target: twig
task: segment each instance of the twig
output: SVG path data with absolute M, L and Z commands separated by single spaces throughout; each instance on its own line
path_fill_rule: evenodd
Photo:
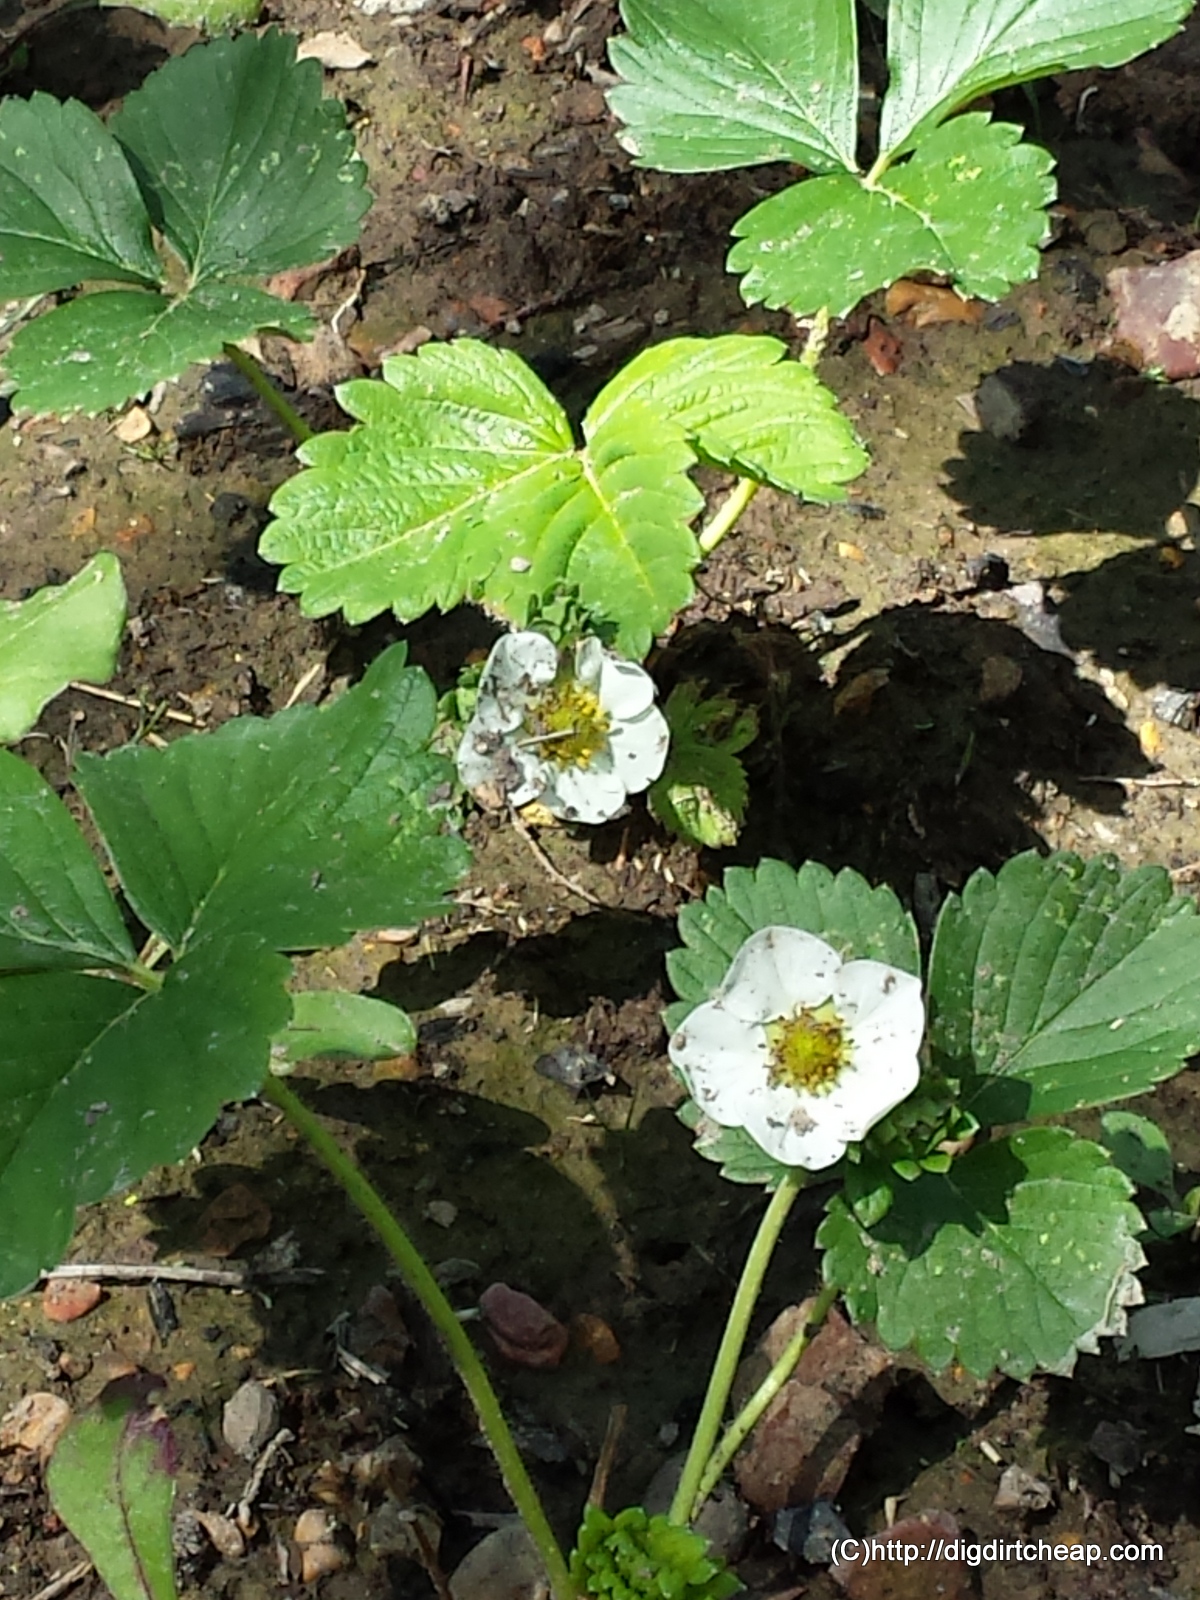
M 1178 777 L 1162 774 L 1156 774 L 1146 778 L 1130 777 L 1116 777 L 1104 775 L 1089 775 L 1081 781 L 1099 783 L 1108 783 L 1128 788 L 1159 789 L 1177 787 L 1200 787 L 1200 778 Z
M 1169 875 L 1173 883 L 1185 883 L 1200 875 L 1200 860 L 1196 860 L 1170 871 Z
M 615 1461 L 621 1435 L 627 1418 L 628 1408 L 625 1404 L 615 1404 L 610 1411 L 604 1438 L 594 1471 L 587 1501 L 588 1505 L 603 1509 L 608 1483 Z
M 600 909 L 610 909 L 606 904 L 560 871 L 535 839 L 525 823 L 515 811 L 511 815 L 514 828 L 525 841 L 545 872 L 562 887 L 591 905 Z
M 309 667 L 296 683 L 290 693 L 282 709 L 287 710 L 294 706 L 300 697 L 322 672 L 325 666 L 324 660 L 318 660 Z
M 255 1462 L 239 1500 L 227 1510 L 226 1515 L 232 1517 L 244 1531 L 251 1525 L 253 1505 L 259 1494 L 267 1471 L 276 1455 L 283 1451 L 284 1447 L 295 1440 L 295 1434 L 284 1426 L 268 1442 Z
M 55 1600 L 94 1571 L 91 1560 L 84 1560 L 61 1574 L 31 1596 L 29 1600 Z
M 112 703 L 121 705 L 145 713 L 150 709 L 143 700 L 81 681 L 72 681 L 68 684 L 71 689 Z M 165 719 L 194 727 L 198 726 L 198 719 L 193 715 L 164 707 L 160 714 Z
M 237 1289 L 251 1289 L 261 1282 L 306 1282 L 323 1275 L 323 1268 L 285 1268 L 256 1270 L 250 1267 L 242 1268 L 215 1269 L 157 1264 L 93 1263 L 68 1263 L 42 1273 L 39 1282 L 64 1279 L 122 1283 L 142 1283 L 156 1281 L 175 1282 L 210 1287 Z

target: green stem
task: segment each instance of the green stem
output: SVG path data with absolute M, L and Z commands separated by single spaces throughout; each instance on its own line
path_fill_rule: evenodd
M 277 416 L 300 445 L 313 437 L 313 431 L 267 376 L 258 361 L 235 344 L 226 343 L 223 348 L 226 357 L 248 381 L 258 395 Z
M 331 1135 L 282 1080 L 270 1075 L 260 1093 L 275 1103 L 309 1143 L 381 1239 L 444 1342 L 473 1403 L 484 1434 L 494 1454 L 506 1488 L 542 1558 L 555 1600 L 579 1600 L 578 1592 L 534 1486 L 523 1463 L 481 1359 L 426 1262 L 357 1164 L 343 1152 Z
M 668 1516 L 671 1523 L 686 1525 L 692 1522 L 704 1502 L 698 1497 L 701 1481 L 715 1446 L 749 1324 L 773 1250 L 789 1212 L 808 1175 L 800 1169 L 788 1168 L 763 1215 L 744 1266 L 712 1370 L 704 1402 Z
M 707 1463 L 696 1496 L 698 1506 L 703 1504 L 713 1492 L 730 1463 L 769 1405 L 788 1380 L 812 1338 L 823 1323 L 838 1294 L 837 1286 L 827 1286 L 816 1298 L 808 1315 L 758 1388 L 731 1423 Z
M 754 479 L 740 477 L 722 504 L 697 537 L 701 551 L 706 555 L 711 554 L 733 528 L 753 498 L 760 484 Z

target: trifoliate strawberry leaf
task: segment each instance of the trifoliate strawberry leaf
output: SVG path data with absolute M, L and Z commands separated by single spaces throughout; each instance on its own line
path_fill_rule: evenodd
M 297 1064 L 322 1056 L 343 1056 L 365 1061 L 410 1055 L 417 1044 L 416 1028 L 408 1015 L 398 1007 L 365 995 L 336 990 L 311 990 L 294 994 L 291 1020 L 272 1044 L 272 1071 L 283 1076 Z
M 236 342 L 264 328 L 274 328 L 301 338 L 312 329 L 309 311 L 250 286 L 209 282 L 178 299 L 142 291 L 115 291 L 84 295 L 24 325 L 13 338 L 6 365 L 18 386 L 20 407 L 38 412 L 64 412 L 81 409 L 91 414 L 118 405 L 161 380 L 176 377 L 192 362 L 214 358 L 227 342 Z
M 696 459 L 678 427 L 634 401 L 596 428 L 585 423 L 586 446 L 576 451 L 565 413 L 530 368 L 513 353 L 462 339 L 385 362 L 383 381 L 362 380 L 341 386 L 337 397 L 360 426 L 310 440 L 299 453 L 307 468 L 276 491 L 271 506 L 276 518 L 259 545 L 263 558 L 286 565 L 279 587 L 301 595 L 306 614 L 323 615 L 339 607 L 356 623 L 391 607 L 403 621 L 477 597 L 518 625 L 537 599 L 558 584 L 576 587 L 582 605 L 617 626 L 617 646 L 626 656 L 644 655 L 651 638 L 691 596 L 690 572 L 700 553 L 689 524 L 703 502 L 686 474 Z
M 658 821 L 681 837 L 705 848 L 725 848 L 736 842 L 749 798 L 745 769 L 737 755 L 757 737 L 758 719 L 752 708 L 740 709 L 730 697 L 721 695 L 702 700 L 700 687 L 694 682 L 682 682 L 673 689 L 664 708 L 671 734 L 667 766 L 648 792 L 649 807 Z
M 832 1199 L 818 1234 L 826 1283 L 838 1285 L 856 1321 L 873 1321 L 883 1342 L 893 1349 L 913 1348 L 937 1370 L 956 1360 L 979 1378 L 997 1370 L 1022 1380 L 1038 1369 L 1069 1375 L 1079 1351 L 1095 1351 L 1099 1337 L 1124 1332 L 1124 1308 L 1141 1298 L 1135 1274 L 1145 1260 L 1137 1239 L 1144 1223 L 1130 1199 L 1131 1185 L 1100 1147 L 1059 1128 L 1037 1128 L 976 1148 L 955 1161 L 947 1174 L 922 1173 L 914 1182 L 896 1184 L 891 1209 L 868 1230 L 858 1222 L 841 1194 Z
M 175 1484 L 173 1473 L 178 1457 L 166 1417 L 138 1407 L 133 1393 L 119 1393 L 104 1392 L 97 1403 L 73 1419 L 56 1445 L 46 1473 L 46 1486 L 54 1510 L 88 1553 L 99 1577 L 115 1600 L 177 1600 L 171 1514 Z
M 44 705 L 75 678 L 104 682 L 113 671 L 125 622 L 126 594 L 117 558 L 100 552 L 67 584 L 45 587 L 22 602 L 0 601 L 0 743 L 19 740 L 35 723 Z
M 1066 853 L 1043 858 L 1031 853 L 1012 859 L 994 876 L 981 869 L 943 906 L 935 934 L 929 969 L 930 1036 L 934 1057 L 947 1075 L 963 1080 L 963 1104 L 985 1124 L 1058 1114 L 1137 1095 L 1178 1071 L 1188 1056 L 1200 1050 L 1200 921 L 1190 900 L 1174 895 L 1168 873 L 1150 865 L 1126 873 L 1109 857 L 1085 861 Z
M 602 390 L 587 413 L 593 425 L 611 417 L 632 398 L 669 416 L 684 432 L 704 462 L 819 502 L 845 498 L 844 484 L 864 472 L 869 459 L 833 395 L 804 363 L 789 360 L 782 341 L 762 336 L 728 335 L 709 339 L 683 338 L 665 341 L 635 356 Z
M 823 177 L 792 186 L 756 206 L 734 225 L 738 240 L 727 258 L 730 269 L 744 274 L 741 291 L 745 300 L 808 315 L 826 306 L 833 315 L 844 315 L 865 295 L 917 270 L 950 275 L 966 294 L 995 299 L 1013 284 L 1037 275 L 1039 246 L 1048 234 L 1044 207 L 1054 195 L 1050 156 L 1038 146 L 1020 143 L 1021 129 L 972 112 L 934 131 L 911 156 L 869 186 L 850 175 Z
M 134 952 L 122 920 L 99 867 L 64 804 L 35 769 L 6 751 L 0 751 L 0 971 L 43 971 L 68 968 L 128 968 L 134 962 Z
M 888 14 L 889 89 L 883 105 L 880 140 L 882 150 L 893 155 L 953 110 L 1010 84 L 1088 67 L 1115 67 L 1157 45 L 1179 29 L 1195 0 L 1073 0 L 1066 6 L 1059 0 L 892 0 Z
M 610 105 L 627 127 L 620 140 L 640 163 L 676 173 L 719 170 L 766 162 L 792 161 L 819 172 L 855 168 L 858 86 L 854 0 L 673 0 L 622 0 L 621 12 L 627 33 L 610 42 L 609 57 L 624 82 L 610 93 Z
M 271 1038 L 284 1024 L 291 1008 L 285 987 L 290 965 L 254 934 L 223 931 L 217 937 L 199 941 L 167 972 L 161 989 L 151 992 L 115 980 L 74 973 L 38 973 L 0 978 L 0 1079 L 5 1085 L 4 1117 L 0 1125 L 0 1297 L 16 1293 L 60 1259 L 73 1229 L 75 1208 L 127 1185 L 152 1167 L 181 1158 L 208 1132 L 223 1102 L 256 1093 L 268 1071 Z
M 261 276 L 318 261 L 353 242 L 370 199 L 365 189 L 365 167 L 356 154 L 340 101 L 322 98 L 322 70 L 316 61 L 297 62 L 295 37 L 272 30 L 260 36 L 250 32 L 198 46 L 164 64 L 127 100 L 110 124 L 133 166 L 156 224 L 187 265 L 194 285 L 215 278 Z
M 404 648 L 398 645 L 377 658 L 361 683 L 324 708 L 298 707 L 265 721 L 243 716 L 202 737 L 182 738 L 163 750 L 131 745 L 104 756 L 79 757 L 79 787 L 103 836 L 124 892 L 145 925 L 177 951 L 198 935 L 216 936 L 248 928 L 279 951 L 337 944 L 359 929 L 399 920 L 414 923 L 443 909 L 443 896 L 465 867 L 466 849 L 448 832 L 434 792 L 450 782 L 450 764 L 424 751 L 434 726 L 435 694 L 424 672 L 404 666 Z
M 873 887 L 852 869 L 844 868 L 835 876 L 821 864 L 809 860 L 798 870 L 770 858 L 753 869 L 734 867 L 725 872 L 722 887 L 710 887 L 703 900 L 684 906 L 677 921 L 684 946 L 667 954 L 668 975 L 680 1001 L 666 1010 L 667 1025 L 674 1031 L 696 1005 L 708 1000 L 724 978 L 738 950 L 752 933 L 769 926 L 792 926 L 819 936 L 845 959 L 873 959 L 915 974 L 921 971 L 916 926 L 889 886 Z
M 12 96 L 0 102 L 0 299 L 46 293 L 87 280 L 118 280 L 153 286 L 162 280 L 163 270 L 153 248 L 149 215 L 120 146 L 92 111 L 77 102 L 61 103 L 42 92 L 27 101 Z

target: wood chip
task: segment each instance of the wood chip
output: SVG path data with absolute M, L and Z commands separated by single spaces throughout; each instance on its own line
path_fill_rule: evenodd
M 318 33 L 301 43 L 297 50 L 297 60 L 315 59 L 327 70 L 349 71 L 359 69 L 373 62 L 374 58 L 349 33 L 328 31 Z
M 114 429 L 116 437 L 123 443 L 131 445 L 143 441 L 154 431 L 154 425 L 148 412 L 141 406 L 135 405 L 122 415 Z

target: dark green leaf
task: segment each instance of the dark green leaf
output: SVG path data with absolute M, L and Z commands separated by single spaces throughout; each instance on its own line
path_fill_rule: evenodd
M 362 682 L 325 708 L 297 707 L 268 721 L 241 717 L 210 734 L 179 739 L 165 750 L 128 746 L 105 757 L 81 756 L 79 786 L 104 837 L 123 887 L 142 921 L 177 951 L 199 930 L 210 936 L 251 928 L 273 949 L 292 950 L 340 943 L 358 929 L 400 921 L 412 924 L 443 909 L 442 897 L 465 866 L 465 852 L 432 802 L 432 791 L 451 777 L 448 763 L 423 751 L 434 724 L 435 694 L 425 673 L 404 666 L 404 647 L 393 647 L 375 661 Z
M 980 870 L 943 908 L 935 935 L 930 967 L 931 1043 L 948 1074 L 965 1078 L 965 1105 L 986 1124 L 1050 1115 L 1140 1094 L 1176 1071 L 1200 1046 L 1200 922 L 1190 901 L 1174 895 L 1167 872 L 1152 866 L 1124 873 L 1110 857 L 1085 862 L 1064 852 L 1045 859 L 1031 853 L 1008 862 L 997 877 Z
M 924 1173 L 912 1183 L 896 1183 L 891 1209 L 867 1231 L 839 1195 L 831 1201 L 817 1241 L 826 1251 L 823 1275 L 842 1290 L 856 1320 L 875 1321 L 881 1340 L 892 1349 L 912 1348 L 938 1370 L 954 1359 L 981 1378 L 996 1370 L 1024 1380 L 1036 1369 L 1069 1374 L 1079 1351 L 1095 1351 L 1099 1337 L 1124 1331 L 1124 1310 L 1138 1294 L 1135 1273 L 1145 1260 L 1137 1241 L 1143 1220 L 1128 1198 L 1132 1187 L 1102 1149 L 1061 1129 L 1040 1128 L 977 1147 L 953 1163 L 947 1175 Z
M 0 978 L 0 1080 L 6 1085 L 0 1133 L 0 1297 L 17 1293 L 60 1259 L 74 1228 L 75 1208 L 129 1185 L 152 1167 L 180 1159 L 206 1135 L 223 1103 L 256 1093 L 268 1071 L 271 1040 L 289 1016 L 288 963 L 251 934 L 227 932 L 196 944 L 166 973 L 162 990 L 150 993 L 112 979 L 72 973 L 43 973 Z
M 126 968 L 134 962 L 134 952 L 116 906 L 98 866 L 69 812 L 36 770 L 8 752 L 0 750 L 0 971 L 103 967 Z M 104 993 L 121 992 L 113 986 L 104 988 Z
M 1177 1201 L 1173 1159 L 1166 1136 L 1155 1123 L 1132 1112 L 1113 1110 L 1101 1116 L 1102 1137 L 1101 1141 L 1109 1151 L 1114 1162 L 1135 1186 L 1150 1190 L 1173 1202 Z
M 370 198 L 364 187 L 365 167 L 356 155 L 340 101 L 322 98 L 322 71 L 317 61 L 296 62 L 296 38 L 273 29 L 260 36 L 250 32 L 200 45 L 168 61 L 128 98 L 110 125 L 129 156 L 157 224 L 188 265 L 194 283 L 229 276 L 261 276 L 322 260 L 355 240 Z
M 149 216 L 119 145 L 94 114 L 75 100 L 62 103 L 41 92 L 26 101 L 12 96 L 0 102 L 0 299 L 45 293 L 87 280 L 117 280 L 151 285 L 160 282 L 163 270 L 153 248 Z

